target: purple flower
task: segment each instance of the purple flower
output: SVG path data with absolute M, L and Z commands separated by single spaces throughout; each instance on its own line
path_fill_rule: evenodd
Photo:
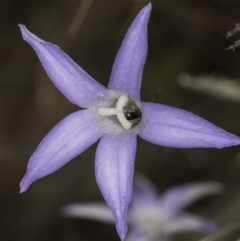
M 135 159 L 137 134 L 143 139 L 158 145 L 181 148 L 212 147 L 220 148 L 240 144 L 240 138 L 227 132 L 203 119 L 189 112 L 160 104 L 141 102 L 140 97 L 141 76 L 147 53 L 147 25 L 151 9 L 151 4 L 147 4 L 138 15 L 130 27 L 121 46 L 115 61 L 107 89 L 93 79 L 72 60 L 58 47 L 42 40 L 27 30 L 25 26 L 20 25 L 23 37 L 35 50 L 50 79 L 69 101 L 85 109 L 71 114 L 65 118 L 48 133 L 31 157 L 28 166 L 27 172 L 20 184 L 21 192 L 26 191 L 30 184 L 36 180 L 54 172 L 85 150 L 100 139 L 95 158 L 95 165 L 96 179 L 102 193 L 115 218 L 119 235 L 123 239 L 127 231 L 126 220 L 126 212 L 132 196 L 132 179 Z
M 154 186 L 146 179 L 142 177 L 143 178 L 137 179 L 136 186 L 134 189 L 133 197 L 127 216 L 127 222 L 130 227 L 130 231 L 126 238 L 126 241 L 151 241 L 156 240 L 165 241 L 169 240 L 170 235 L 177 232 L 194 231 L 200 231 L 210 233 L 217 230 L 216 224 L 206 219 L 182 211 L 185 207 L 198 199 L 211 194 L 217 194 L 222 191 L 222 187 L 220 184 L 212 182 L 204 183 L 187 184 L 169 189 L 160 197 Z M 63 207 L 61 211 L 64 216 L 91 219 L 114 224 L 114 218 L 109 208 L 105 205 L 101 203 L 84 203 L 82 204 L 70 204 Z

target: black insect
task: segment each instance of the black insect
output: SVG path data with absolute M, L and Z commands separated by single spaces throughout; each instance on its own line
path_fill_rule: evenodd
M 123 112 L 127 120 L 131 123 L 132 123 L 133 126 L 136 125 L 141 122 L 142 117 L 142 113 L 138 106 L 136 105 L 134 101 L 130 99 L 127 104 L 123 109 Z

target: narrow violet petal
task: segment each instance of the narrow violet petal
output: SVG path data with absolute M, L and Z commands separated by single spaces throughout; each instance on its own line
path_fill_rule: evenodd
M 98 203 L 85 203 L 81 204 L 69 204 L 64 206 L 61 211 L 62 215 L 66 217 L 84 218 L 88 219 L 100 221 L 106 223 L 114 224 L 114 219 L 113 215 L 111 211 L 106 204 Z
M 29 43 L 35 51 L 39 58 L 41 62 L 49 77 L 62 94 L 71 102 L 81 107 L 89 107 L 90 103 L 98 97 L 106 88 L 101 85 L 93 79 L 83 70 L 66 54 L 58 47 L 55 45 L 44 41 L 33 34 L 23 25 L 19 25 L 22 33 L 23 39 Z
M 207 182 L 205 183 L 199 183 L 180 185 L 182 186 L 172 188 L 168 190 L 163 194 L 161 202 L 165 209 L 166 209 L 170 212 L 177 215 L 177 213 L 190 204 L 195 201 L 201 198 L 203 198 L 209 195 L 218 194 L 222 192 L 223 188 L 221 184 L 213 182 Z
M 192 215 L 190 215 L 186 214 L 182 216 L 175 219 L 174 219 L 165 226 L 165 231 L 166 235 L 170 235 L 174 233 L 184 232 L 191 231 L 195 231 L 211 233 L 217 231 L 218 228 L 216 224 L 215 223 L 203 218 L 202 218 Z
M 105 136 L 101 139 L 97 149 L 96 156 L 95 170 L 96 174 L 96 179 L 103 196 L 105 199 L 115 218 L 116 223 L 116 227 L 119 235 L 122 240 L 126 237 L 127 229 L 126 219 L 127 209 L 132 197 L 132 181 L 135 157 L 136 149 L 136 135 L 132 135 L 122 134 L 123 135 Z
M 138 100 L 140 100 L 140 93 L 141 81 L 142 73 L 147 53 L 147 25 L 151 9 L 151 2 L 146 6 L 145 6 L 137 16 L 128 31 L 125 37 L 115 60 L 110 79 L 108 86 L 110 89 L 114 89 L 121 90 L 129 94 Z
M 144 139 L 152 143 L 168 147 L 185 148 L 198 148 L 203 147 L 208 148 L 212 147 L 219 148 L 238 145 L 240 144 L 240 138 L 234 135 L 229 133 L 222 129 L 216 126 L 204 119 L 184 110 L 164 105 L 152 103 L 142 103 L 142 111 L 144 116 L 143 121 L 139 135 Z
M 22 180 L 20 185 L 21 189 L 21 192 L 26 191 L 30 184 L 36 180 L 50 174 L 54 172 L 64 165 L 69 161 L 79 154 L 85 150 L 94 143 L 102 136 L 101 129 L 101 121 L 94 117 L 91 111 L 87 110 L 83 110 L 70 114 L 54 127 L 50 132 L 42 141 L 39 145 L 36 150 L 31 157 L 28 164 L 27 172 Z
M 139 174 L 137 174 L 135 179 L 134 180 L 133 197 L 131 203 L 133 205 L 141 205 L 155 203 L 158 198 L 158 192 L 154 185 L 144 176 Z

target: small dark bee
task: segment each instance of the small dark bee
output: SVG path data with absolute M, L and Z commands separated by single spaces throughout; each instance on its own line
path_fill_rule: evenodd
M 132 123 L 132 126 L 134 126 L 140 123 L 142 118 L 142 113 L 138 106 L 135 103 L 132 99 L 129 99 L 128 103 L 127 104 L 123 109 L 123 112 L 127 120 L 131 123 Z

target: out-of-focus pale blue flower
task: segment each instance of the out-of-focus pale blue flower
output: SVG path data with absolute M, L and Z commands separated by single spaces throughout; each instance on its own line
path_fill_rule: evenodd
M 210 233 L 217 230 L 216 224 L 207 219 L 184 212 L 183 209 L 193 202 L 208 195 L 221 193 L 223 187 L 219 184 L 214 182 L 196 183 L 187 184 L 172 188 L 168 190 L 160 196 L 154 186 L 145 178 L 142 177 L 137 179 L 133 194 L 133 198 L 127 214 L 127 221 L 130 227 L 130 231 L 126 238 L 126 241 L 168 241 L 171 235 L 178 232 L 191 231 L 198 231 Z M 85 203 L 81 204 L 70 204 L 63 207 L 61 211 L 62 214 L 67 217 L 86 218 L 114 224 L 114 218 L 109 208 L 105 204 L 99 203 Z
M 35 50 L 50 79 L 69 101 L 85 109 L 71 114 L 54 127 L 42 141 L 31 157 L 28 165 L 27 172 L 20 184 L 22 192 L 26 190 L 32 182 L 54 172 L 100 139 L 95 158 L 95 167 L 96 179 L 102 193 L 115 218 L 119 235 L 123 239 L 127 231 L 126 220 L 127 209 L 132 196 L 132 180 L 137 142 L 137 134 L 143 139 L 155 144 L 170 147 L 182 148 L 211 147 L 220 148 L 240 144 L 240 138 L 227 132 L 222 129 L 195 115 L 186 111 L 164 105 L 142 102 L 140 98 L 140 90 L 142 73 L 147 53 L 147 25 L 151 9 L 151 4 L 147 4 L 139 13 L 127 32 L 116 58 L 107 89 L 93 79 L 72 60 L 58 47 L 42 40 L 27 30 L 24 25 L 20 25 L 23 37 Z

